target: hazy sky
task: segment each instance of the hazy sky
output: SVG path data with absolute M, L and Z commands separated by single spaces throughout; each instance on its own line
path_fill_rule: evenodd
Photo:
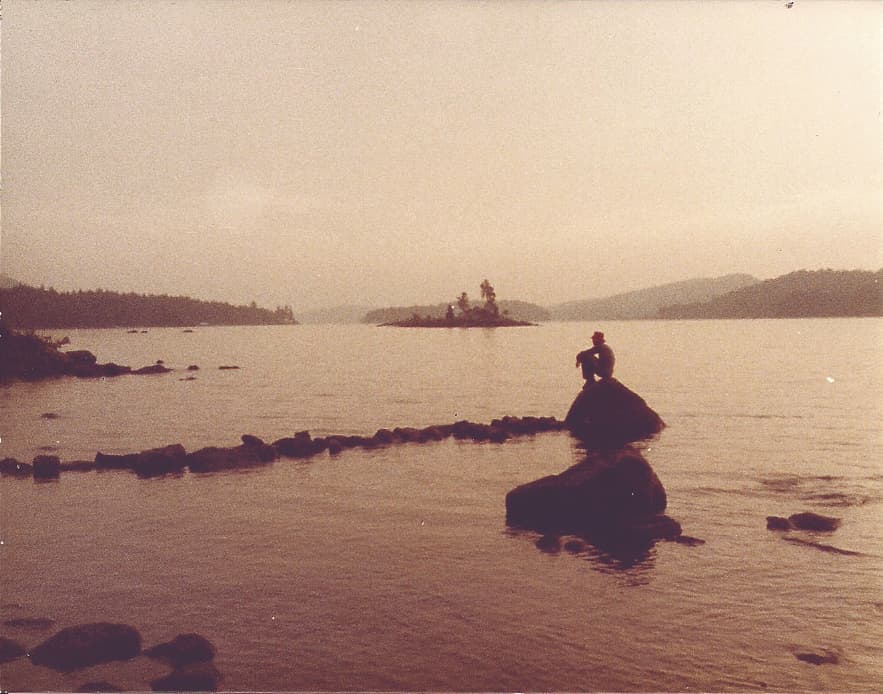
M 445 301 L 489 278 L 500 297 L 547 303 L 595 297 L 693 277 L 748 272 L 764 279 L 802 268 L 876 269 L 883 266 L 881 151 L 881 2 L 744 1 L 620 2 L 261 2 L 257 0 L 98 1 L 4 0 L 2 11 L 2 233 L 0 271 L 31 284 L 187 295 L 303 310 L 345 303 L 396 305 Z

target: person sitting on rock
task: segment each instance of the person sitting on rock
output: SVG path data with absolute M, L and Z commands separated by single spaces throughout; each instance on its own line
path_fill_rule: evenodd
M 582 374 L 586 382 L 584 388 L 594 383 L 596 373 L 602 381 L 612 377 L 615 360 L 614 352 L 605 342 L 605 338 L 603 332 L 596 331 L 592 337 L 593 347 L 576 354 L 576 366 L 582 365 Z

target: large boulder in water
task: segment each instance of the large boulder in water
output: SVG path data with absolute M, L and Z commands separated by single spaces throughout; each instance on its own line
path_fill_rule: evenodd
M 626 443 L 648 438 L 658 433 L 664 428 L 665 424 L 658 414 L 648 406 L 642 398 L 615 379 L 609 378 L 586 386 L 575 399 L 565 419 L 565 425 L 574 435 L 585 441 L 598 446 L 619 446 Z
M 677 537 L 682 532 L 677 522 L 663 515 L 667 502 L 664 487 L 648 463 L 637 449 L 627 445 L 624 449 L 591 452 L 586 459 L 559 474 L 545 477 L 512 489 L 506 496 L 506 521 L 508 525 L 549 533 L 647 540 Z
M 33 664 L 46 666 L 61 671 L 71 671 L 106 662 L 132 659 L 141 652 L 141 637 L 137 630 L 127 625 L 101 622 L 74 626 L 62 630 L 32 650 L 31 659 Z

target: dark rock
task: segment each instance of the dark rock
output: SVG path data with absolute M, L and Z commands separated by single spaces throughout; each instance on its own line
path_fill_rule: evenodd
M 436 426 L 431 426 L 421 429 L 422 441 L 441 441 L 451 434 L 442 427 Z
M 774 516 L 767 516 L 766 521 L 767 525 L 765 526 L 770 530 L 783 530 L 785 531 L 793 529 L 791 522 L 786 518 Z
M 54 420 L 59 418 L 59 414 L 51 412 L 47 412 L 40 415 L 42 419 L 50 420 Z
M 33 472 L 33 468 L 31 464 L 21 462 L 14 458 L 5 458 L 0 461 L 0 475 L 21 477 L 32 476 Z
M 109 363 L 97 365 L 95 376 L 111 377 L 133 373 L 131 367 L 120 365 L 111 362 Z
M 54 479 L 60 477 L 60 460 L 57 456 L 45 455 L 38 455 L 32 460 L 33 474 L 34 479 Z
M 137 375 L 148 375 L 169 373 L 172 369 L 165 367 L 160 361 L 158 363 L 131 371 L 132 374 Z
M 176 636 L 172 641 L 159 644 L 145 651 L 145 655 L 169 663 L 176 669 L 197 662 L 211 661 L 215 655 L 215 648 L 208 640 L 198 634 L 189 633 Z
M 65 357 L 71 362 L 81 363 L 94 365 L 98 361 L 95 355 L 89 351 L 85 350 L 74 350 L 72 351 L 64 352 Z
M 385 445 L 392 444 L 395 438 L 392 431 L 385 428 L 381 428 L 375 433 L 373 438 L 375 442 L 381 445 Z
M 420 430 L 412 427 L 396 427 L 392 432 L 395 440 L 402 443 L 416 443 L 424 441 Z
M 836 664 L 839 662 L 839 658 L 837 654 L 829 651 L 822 653 L 805 652 L 801 653 L 795 653 L 795 657 L 800 661 L 809 663 L 814 665 L 831 664 Z
M 24 647 L 12 640 L 4 637 L 0 637 L 0 663 L 6 663 L 26 655 L 26 651 Z
M 70 671 L 101 663 L 134 658 L 141 652 L 141 637 L 137 630 L 125 624 L 101 623 L 93 623 L 69 627 L 59 632 L 32 650 L 31 659 L 33 664 L 46 666 L 59 671 Z
M 193 381 L 197 380 L 195 376 L 188 376 L 190 377 L 186 377 L 178 379 L 180 381 Z
M 261 446 L 265 445 L 264 441 L 258 437 L 248 434 L 244 434 L 240 437 L 242 442 L 242 443 L 248 446 Z
M 229 448 L 207 447 L 191 453 L 186 456 L 187 465 L 191 472 L 208 472 L 253 467 L 264 465 L 276 460 L 278 456 L 274 447 L 265 444 L 259 446 L 243 444 L 236 447 Z
M 680 535 L 674 539 L 676 543 L 683 544 L 689 546 L 698 546 L 706 544 L 706 541 L 699 538 L 684 535 Z
M 578 394 L 566 416 L 565 425 L 577 437 L 594 445 L 617 446 L 630 442 L 648 438 L 660 432 L 665 425 L 657 413 L 648 407 L 645 401 L 614 378 L 610 378 L 587 386 Z
M 99 451 L 95 457 L 95 465 L 98 470 L 119 469 L 134 469 L 138 461 L 139 453 L 116 455 L 118 454 L 105 454 Z
M 155 363 L 160 365 L 164 364 L 164 360 L 160 359 L 155 362 Z
M 825 516 L 810 512 L 803 512 L 801 513 L 793 514 L 787 518 L 793 527 L 797 529 L 814 531 L 829 532 L 836 530 L 842 524 L 839 518 Z
M 561 547 L 561 541 L 560 536 L 548 534 L 539 538 L 535 543 L 536 547 L 542 551 L 549 553 L 556 553 L 560 551 Z
M 665 490 L 655 473 L 639 451 L 630 446 L 620 450 L 590 453 L 585 460 L 557 475 L 553 475 L 519 486 L 506 495 L 506 521 L 508 525 L 532 529 L 547 533 L 586 535 L 609 534 L 634 535 L 636 539 L 673 538 L 680 534 L 680 526 L 672 519 L 662 515 L 667 503 Z
M 2 625 L 15 628 L 23 628 L 46 629 L 55 624 L 55 620 L 50 618 L 36 617 L 23 617 L 19 618 L 14 618 L 3 621 Z
M 103 692 L 122 692 L 123 690 L 118 686 L 105 681 L 98 681 L 94 682 L 89 682 L 85 683 L 76 689 L 75 691 L 79 693 L 87 693 L 92 692 L 97 694 Z
M 81 472 L 94 471 L 97 467 L 94 461 L 75 460 L 75 461 L 62 462 L 59 469 L 64 472 L 68 471 L 77 472 Z
M 238 370 L 240 367 L 236 365 L 221 365 L 220 367 L 219 365 L 219 370 Z
M 139 333 L 139 330 L 135 329 L 131 329 L 126 332 L 129 334 L 135 334 Z
M 195 331 L 191 329 L 185 329 L 181 331 L 184 333 L 192 333 Z
M 146 450 L 137 454 L 133 469 L 139 477 L 149 477 L 180 472 L 187 466 L 186 452 L 182 444 L 174 444 L 163 447 Z
M 194 364 L 192 365 L 188 365 L 186 369 L 188 371 L 194 371 L 199 370 L 199 366 Z
M 330 455 L 336 455 L 342 452 L 343 446 L 339 440 L 335 437 L 327 437 L 327 448 Z
M 493 442 L 497 443 L 501 443 L 511 438 L 511 434 L 502 427 L 496 427 L 492 425 L 488 429 L 488 439 Z
M 222 678 L 220 673 L 210 661 L 192 664 L 175 670 L 170 674 L 152 681 L 150 685 L 154 691 L 174 692 L 195 691 L 209 692 L 216 691 Z
M 586 551 L 587 547 L 586 543 L 584 541 L 577 539 L 571 539 L 566 542 L 563 546 L 564 550 L 572 554 L 577 554 Z
M 297 432 L 294 437 L 286 437 L 273 442 L 273 447 L 278 451 L 280 455 L 293 458 L 304 458 L 309 457 L 322 451 L 326 445 L 325 441 L 319 442 L 314 441 L 308 431 Z

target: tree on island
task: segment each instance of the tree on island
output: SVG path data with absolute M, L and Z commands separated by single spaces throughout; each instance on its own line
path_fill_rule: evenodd
M 482 298 L 485 299 L 485 306 L 484 310 L 494 316 L 499 316 L 499 309 L 496 303 L 496 295 L 493 287 L 485 277 L 480 286 Z

